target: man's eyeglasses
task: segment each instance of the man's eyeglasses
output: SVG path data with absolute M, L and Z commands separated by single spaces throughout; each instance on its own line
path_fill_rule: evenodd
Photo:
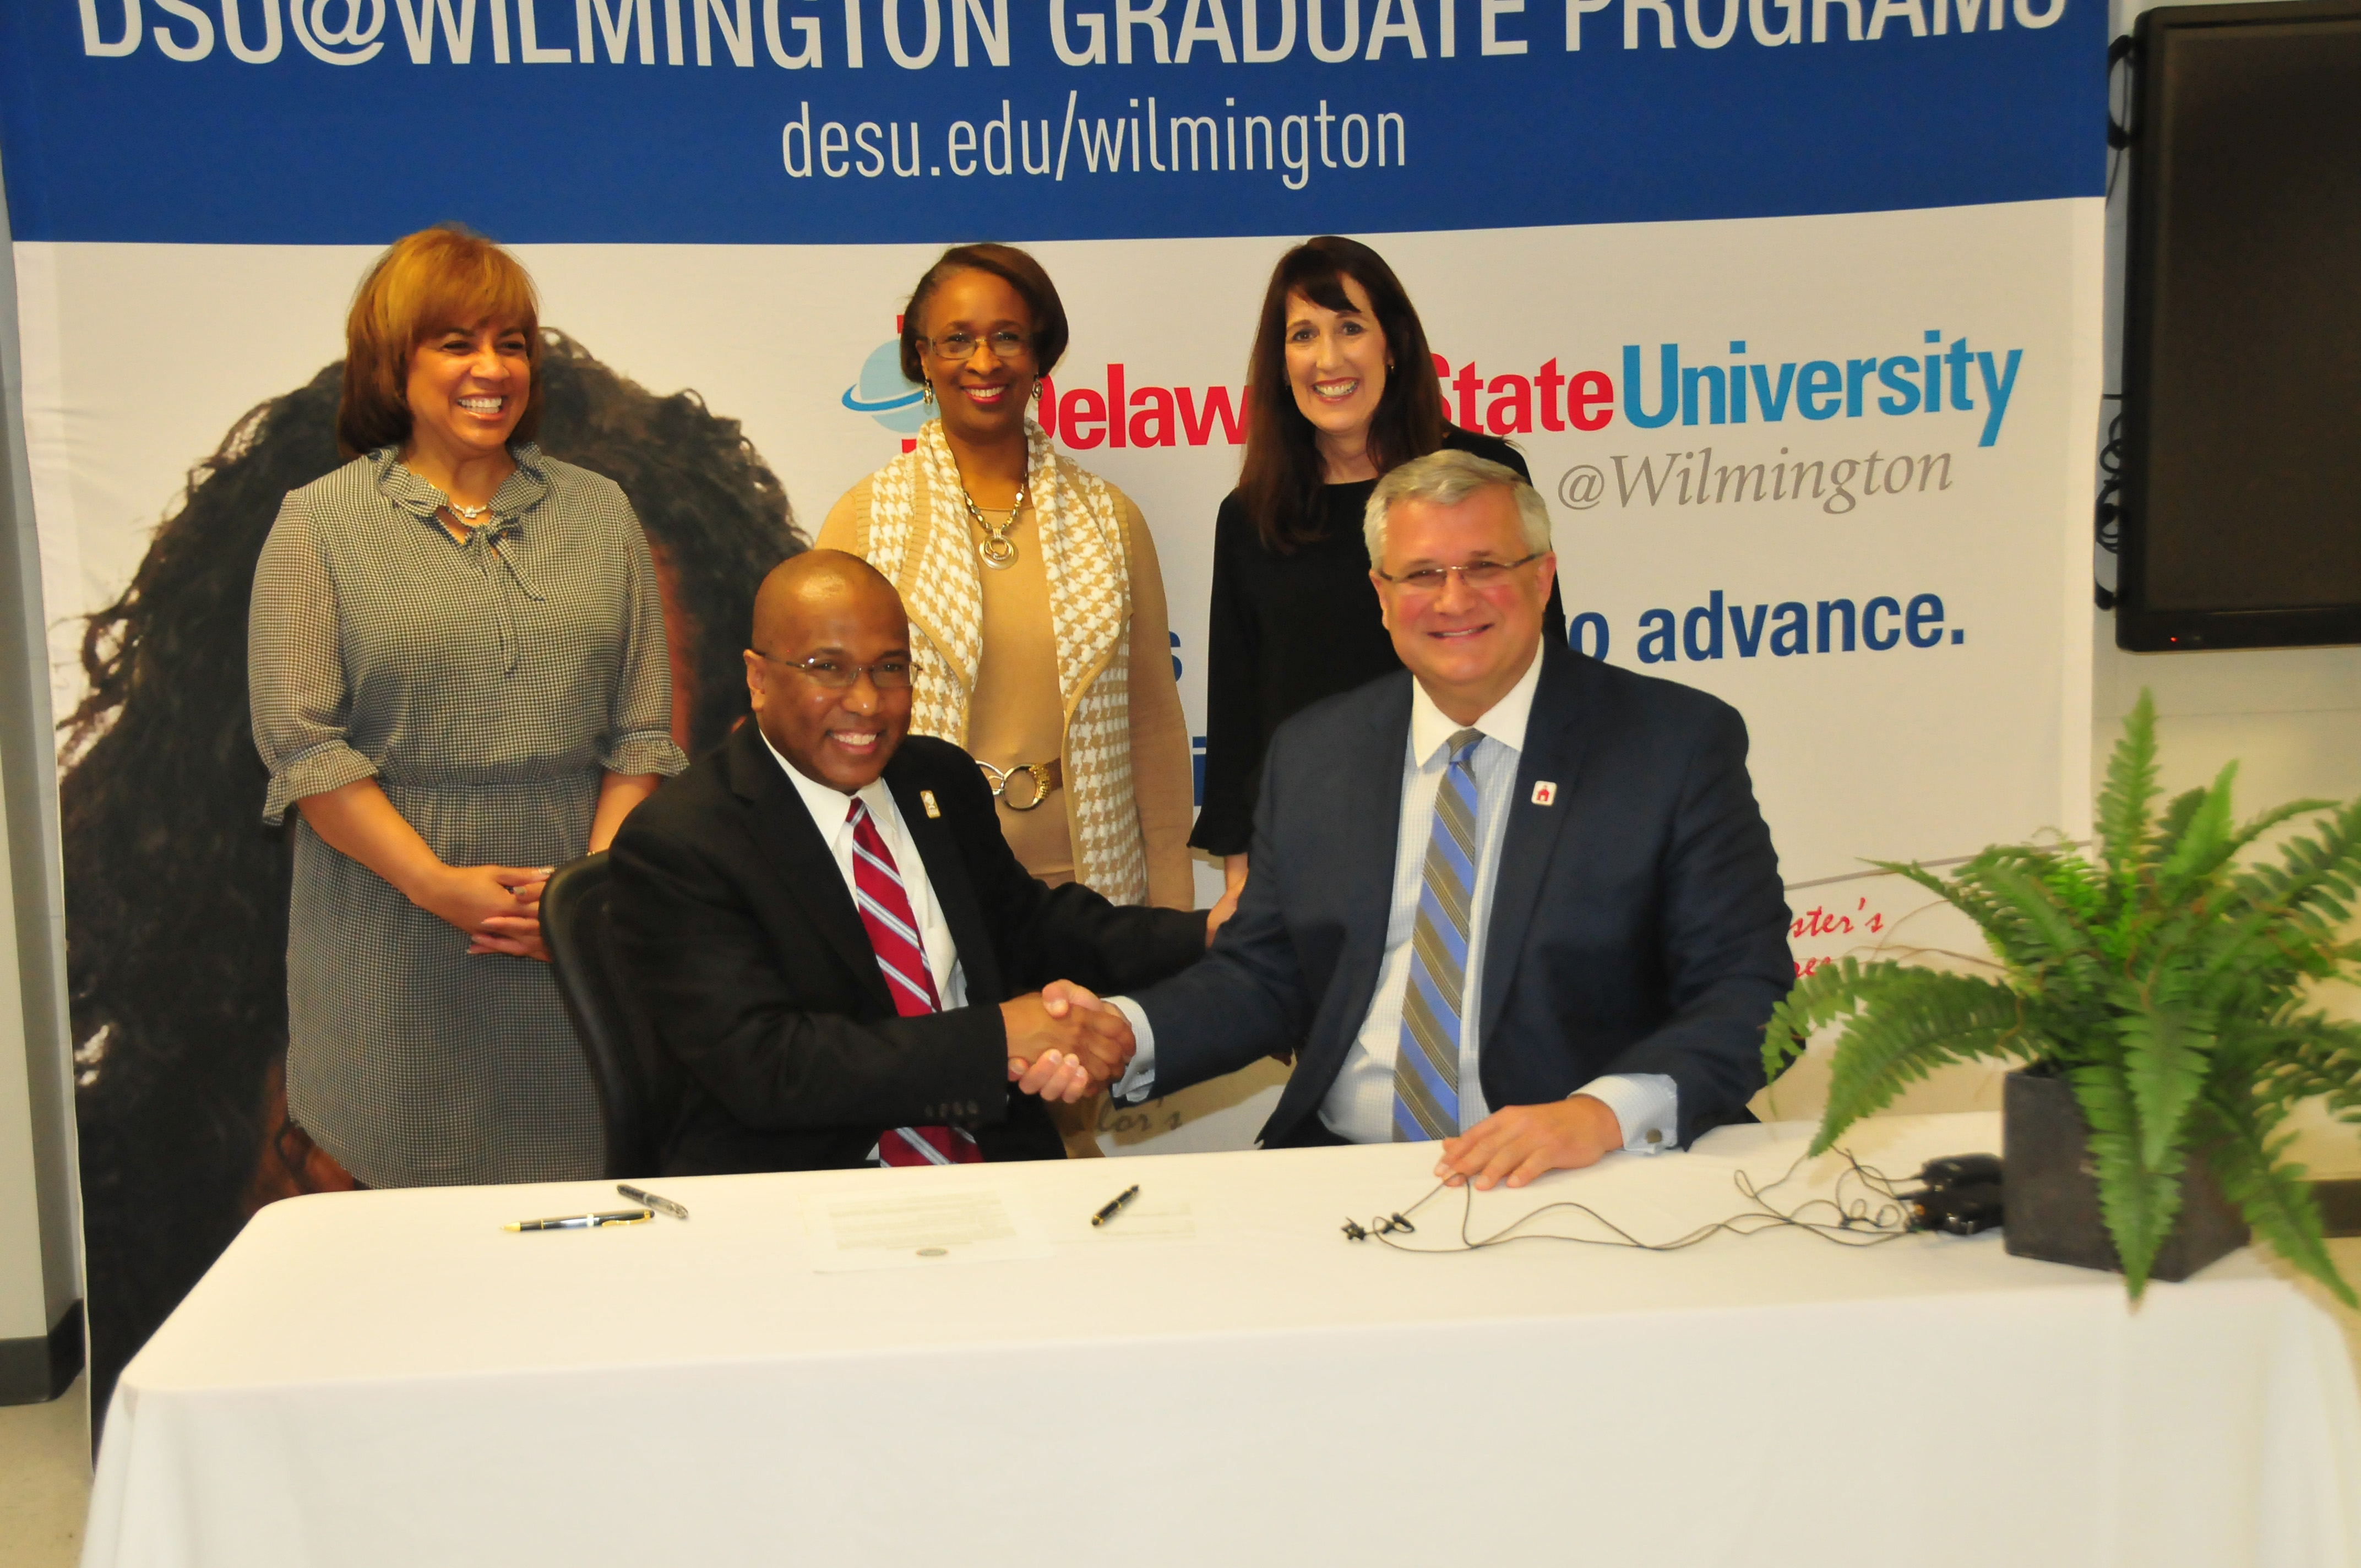
M 839 690 L 851 689 L 863 674 L 868 675 L 873 686 L 880 691 L 908 690 L 918 667 L 906 657 L 891 657 L 865 666 L 818 655 L 799 661 L 788 661 L 756 650 L 758 656 L 783 668 L 796 670 L 824 688 Z
M 1031 353 L 1031 340 L 1025 334 L 1010 329 L 1000 329 L 982 338 L 958 330 L 932 339 L 921 339 L 934 357 L 947 364 L 963 365 L 972 358 L 979 344 L 988 345 L 996 359 L 1004 361 L 1020 360 Z
M 1480 560 L 1457 566 L 1439 566 L 1423 568 L 1397 576 L 1376 568 L 1376 575 L 1386 581 L 1418 594 L 1436 594 L 1442 591 L 1450 576 L 1456 574 L 1467 588 L 1479 593 L 1503 585 L 1513 572 L 1539 559 L 1548 552 L 1536 552 L 1511 563 Z

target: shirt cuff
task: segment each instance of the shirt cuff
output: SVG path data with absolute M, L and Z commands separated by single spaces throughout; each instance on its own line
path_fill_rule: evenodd
M 686 770 L 688 761 L 668 732 L 645 731 L 619 736 L 598 747 L 598 762 L 604 771 L 625 775 L 643 775 L 674 776 Z
M 281 762 L 273 769 L 268 783 L 263 822 L 274 827 L 281 823 L 288 809 L 302 798 L 329 792 L 378 773 L 375 764 L 339 738 L 322 742 Z
M 1601 1076 L 1576 1092 L 1600 1100 L 1616 1116 L 1624 1135 L 1623 1150 L 1640 1154 L 1653 1154 L 1677 1146 L 1677 1085 L 1670 1075 L 1645 1073 Z
M 1135 1036 L 1136 1052 L 1124 1075 L 1110 1087 L 1110 1095 L 1121 1103 L 1135 1103 L 1151 1097 L 1154 1091 L 1155 1066 L 1153 1028 L 1142 1008 L 1128 996 L 1105 997 L 1104 1001 L 1119 1012 L 1128 1022 Z

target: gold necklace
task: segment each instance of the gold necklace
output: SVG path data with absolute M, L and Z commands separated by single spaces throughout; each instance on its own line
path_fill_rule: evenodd
M 1005 570 L 1017 560 L 1018 549 L 1007 536 L 1026 503 L 1026 484 L 1021 480 L 1012 507 L 1006 509 L 1006 519 L 996 527 L 985 518 L 984 511 L 969 493 L 962 477 L 961 483 L 962 498 L 970 515 L 985 534 L 985 538 L 978 543 L 978 554 L 985 565 L 995 570 Z

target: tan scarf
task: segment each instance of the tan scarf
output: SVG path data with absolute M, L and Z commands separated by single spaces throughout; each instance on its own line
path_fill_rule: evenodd
M 1105 483 L 1056 453 L 1038 425 L 1027 420 L 1027 487 L 1048 577 L 1063 721 L 1064 801 L 1078 880 L 1118 904 L 1141 904 L 1148 895 L 1144 848 L 1132 786 L 1127 695 L 1130 602 L 1123 527 Z M 958 469 L 938 419 L 921 429 L 917 445 L 873 476 L 867 556 L 898 588 L 912 623 L 914 658 L 920 667 L 914 689 L 912 731 L 966 744 L 970 708 L 982 652 L 982 586 L 977 554 Z

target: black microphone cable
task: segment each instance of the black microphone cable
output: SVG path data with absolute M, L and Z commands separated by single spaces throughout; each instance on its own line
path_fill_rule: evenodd
M 1970 1235 L 2000 1223 L 1999 1160 L 1985 1154 L 1927 1161 L 1919 1173 L 1924 1190 L 1902 1192 L 1883 1172 L 1840 1148 L 1835 1151 L 1846 1163 L 1831 1195 L 1780 1208 L 1770 1196 L 1792 1180 L 1812 1157 L 1801 1154 L 1777 1180 L 1759 1187 L 1746 1171 L 1734 1172 L 1732 1183 L 1750 1206 L 1665 1243 L 1644 1242 L 1587 1203 L 1565 1199 L 1540 1205 L 1482 1236 L 1473 1233 L 1474 1185 L 1464 1182 L 1456 1238 L 1436 1245 L 1401 1240 L 1419 1234 L 1413 1217 L 1449 1189 L 1449 1181 L 1439 1181 L 1408 1209 L 1373 1217 L 1366 1226 L 1347 1218 L 1342 1232 L 1350 1242 L 1374 1239 L 1397 1251 L 1435 1255 L 1472 1252 L 1523 1241 L 1553 1241 L 1654 1252 L 1681 1251 L 1723 1234 L 1744 1237 L 1779 1230 L 1797 1230 L 1846 1248 L 1879 1245 L 1924 1230 Z M 1532 1226 L 1555 1212 L 1586 1217 L 1611 1234 L 1588 1236 Z

